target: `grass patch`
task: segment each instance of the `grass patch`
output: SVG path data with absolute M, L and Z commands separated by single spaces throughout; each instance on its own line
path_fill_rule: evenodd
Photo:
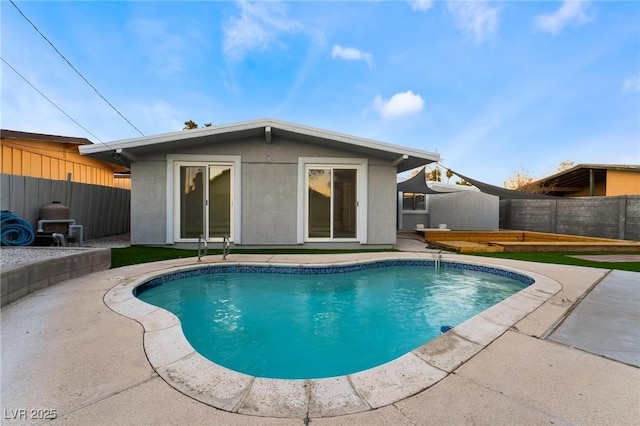
M 626 254 L 622 253 L 599 252 L 595 253 L 555 252 L 500 252 L 496 253 L 473 253 L 474 256 L 510 259 L 544 263 L 580 266 L 640 272 L 640 262 L 598 262 L 579 259 L 570 256 L 574 255 L 596 254 Z M 131 265 L 166 260 L 195 257 L 197 256 L 197 250 L 190 250 L 161 247 L 131 246 L 131 247 L 111 249 L 111 267 L 116 268 Z M 393 249 L 361 250 L 338 250 L 316 249 L 304 249 L 291 248 L 287 249 L 233 249 L 233 254 L 332 254 L 378 252 L 392 252 L 397 250 Z M 214 255 L 223 253 L 220 249 L 210 249 L 207 254 Z
M 640 262 L 599 262 L 580 259 L 573 257 L 575 255 L 604 255 L 627 254 L 639 254 L 635 253 L 588 252 L 588 253 L 583 252 L 579 253 L 573 252 L 498 252 L 496 253 L 473 253 L 473 255 L 484 257 L 501 258 L 543 263 L 569 265 L 608 269 L 631 271 L 636 272 L 640 272 Z
M 124 248 L 111 248 L 111 268 L 116 268 L 124 266 L 167 260 L 184 258 L 197 257 L 197 250 L 190 250 L 161 247 L 132 246 Z M 347 250 L 307 249 L 300 249 L 293 248 L 289 249 L 233 249 L 233 254 L 330 254 L 353 253 L 380 252 L 392 252 L 398 250 L 392 249 Z M 218 249 L 209 249 L 208 255 L 222 254 L 222 250 Z

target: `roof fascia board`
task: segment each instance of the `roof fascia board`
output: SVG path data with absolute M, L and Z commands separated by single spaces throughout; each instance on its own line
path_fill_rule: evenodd
M 269 127 L 273 129 L 278 129 L 321 139 L 329 139 L 344 143 L 371 149 L 394 153 L 400 155 L 406 155 L 436 162 L 441 158 L 439 154 L 403 147 L 369 139 L 351 136 L 335 132 L 313 128 L 271 119 L 261 119 L 236 123 L 168 133 L 145 137 L 127 139 L 105 143 L 82 146 L 80 148 L 82 154 L 91 154 L 145 146 L 194 138 L 242 131 Z
M 440 160 L 440 155 L 438 154 L 391 144 L 369 139 L 352 136 L 341 133 L 324 130 L 295 124 L 271 120 L 277 129 L 286 130 L 296 133 L 304 134 L 308 136 L 335 140 L 341 142 L 366 148 L 395 153 L 399 155 L 407 155 L 436 162 Z
M 108 143 L 100 143 L 84 147 L 81 151 L 84 154 L 88 154 L 112 151 L 119 149 L 127 149 L 188 139 L 198 136 L 207 136 L 238 131 L 255 129 L 261 127 L 251 123 L 255 122 L 245 122 L 229 125 L 225 125 L 206 127 L 161 134 L 150 136 L 113 141 Z

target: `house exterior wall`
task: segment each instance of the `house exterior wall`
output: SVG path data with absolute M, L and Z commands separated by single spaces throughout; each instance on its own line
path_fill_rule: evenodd
M 71 173 L 71 181 L 74 182 L 128 189 L 130 188 L 130 178 L 114 178 L 114 172 L 126 170 L 96 159 L 80 155 L 78 151 L 78 145 L 66 143 L 41 141 L 32 141 L 28 139 L 3 138 L 1 142 L 1 168 L 0 173 L 11 175 L 57 180 L 67 180 L 67 174 Z
M 640 195 L 640 172 L 633 171 L 608 170 L 607 173 L 606 196 L 633 195 Z
M 465 191 L 439 195 L 429 195 L 429 227 L 436 228 L 441 224 L 446 224 L 448 229 L 459 230 L 499 230 L 499 197 L 479 192 Z
M 366 205 L 359 207 L 366 209 L 367 244 L 390 246 L 395 243 L 396 168 L 383 161 L 366 158 L 354 153 L 281 138 L 274 138 L 268 145 L 262 137 L 245 139 L 181 149 L 167 153 L 157 153 L 146 156 L 138 156 L 140 161 L 132 164 L 132 199 L 131 236 L 132 244 L 163 245 L 172 243 L 171 230 L 167 227 L 173 227 L 171 212 L 174 199 L 171 181 L 173 157 L 186 161 L 200 161 L 204 158 L 219 156 L 240 158 L 240 195 L 241 208 L 239 213 L 241 232 L 236 232 L 235 245 L 260 246 L 283 245 L 292 246 L 300 244 L 300 191 L 307 191 L 300 184 L 300 158 L 307 158 L 340 162 L 368 164 L 361 177 L 367 178 Z M 325 245 L 340 246 L 341 241 L 333 241 Z M 312 247 L 318 243 L 308 243 Z
M 166 160 L 153 160 L 132 163 L 131 168 L 132 177 L 131 200 L 131 243 L 140 245 L 149 244 L 165 244 L 166 236 L 167 208 L 167 201 L 165 183 L 167 178 L 166 173 Z
M 368 244 L 395 244 L 396 240 L 396 200 L 397 198 L 396 169 L 387 165 L 375 164 L 370 163 L 369 168 L 368 203 Z
M 242 175 L 243 182 L 242 193 L 242 205 L 246 207 L 242 209 L 242 244 L 247 245 L 296 244 L 297 229 L 296 224 L 297 200 L 297 160 L 295 164 L 281 164 L 249 163 L 243 164 Z

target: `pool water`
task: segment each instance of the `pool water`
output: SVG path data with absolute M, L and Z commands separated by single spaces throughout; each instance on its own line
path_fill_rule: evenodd
M 321 274 L 265 273 L 245 273 L 229 272 L 195 276 L 173 280 L 137 293 L 137 298 L 172 312 L 180 319 L 186 338 L 199 353 L 213 362 L 233 370 L 259 377 L 290 379 L 319 378 L 345 375 L 377 366 L 399 357 L 437 337 L 442 326 L 454 326 L 490 307 L 525 287 L 525 283 L 507 277 L 477 271 L 453 268 L 441 268 L 436 272 L 433 266 L 391 266 L 350 272 Z

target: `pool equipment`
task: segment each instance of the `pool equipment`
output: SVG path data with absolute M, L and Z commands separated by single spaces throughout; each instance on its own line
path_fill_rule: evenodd
M 63 246 L 67 246 L 69 241 L 78 241 L 79 246 L 83 246 L 83 226 L 76 224 L 75 219 L 70 219 L 70 209 L 66 206 L 62 205 L 59 201 L 53 201 L 51 204 L 44 206 L 40 209 L 40 218 L 37 223 L 38 227 L 37 232 L 39 238 L 45 237 L 50 237 L 53 241 L 55 245 Z
M 33 230 L 31 226 L 28 222 L 9 211 L 2 211 L 0 217 L 1 241 L 1 245 L 6 246 L 26 246 L 32 244 L 35 238 Z

